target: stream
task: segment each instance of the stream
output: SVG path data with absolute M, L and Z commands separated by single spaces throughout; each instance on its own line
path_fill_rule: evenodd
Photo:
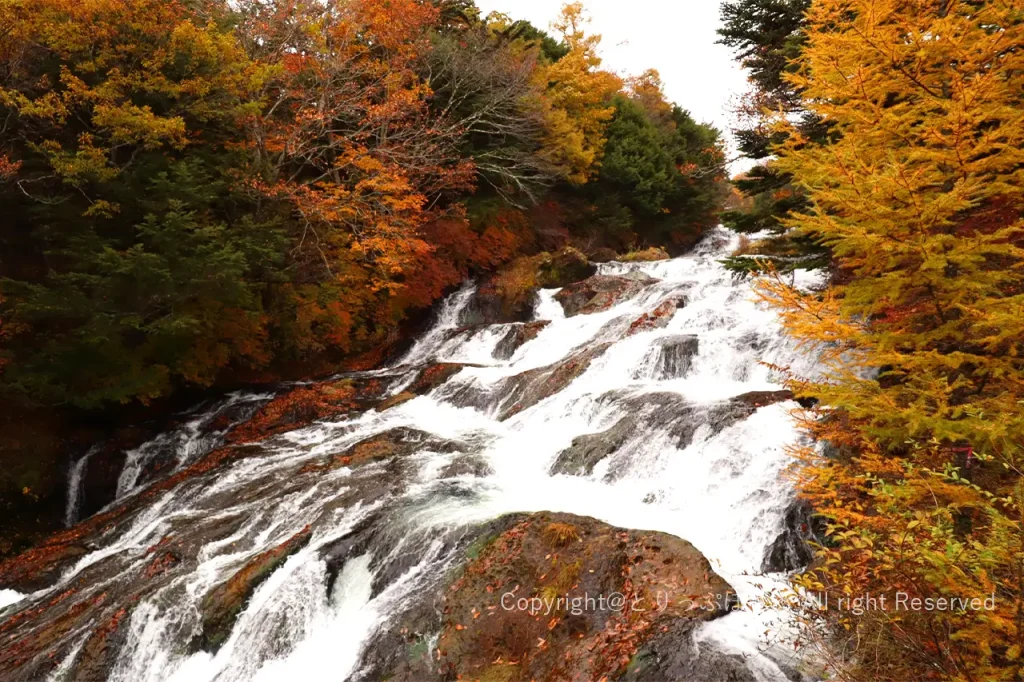
M 786 400 L 739 412 L 731 407 L 738 396 L 783 390 L 770 366 L 790 367 L 797 374 L 814 375 L 816 361 L 786 338 L 774 313 L 755 300 L 749 280 L 737 279 L 717 262 L 736 248 L 736 236 L 719 228 L 688 256 L 663 262 L 601 264 L 598 274 L 635 280 L 635 293 L 596 313 L 567 316 L 553 289 L 540 292 L 534 320 L 549 323 L 523 344 L 510 348 L 509 340 L 524 324 L 466 326 L 473 316 L 476 288 L 469 284 L 441 305 L 434 324 L 393 367 L 352 376 L 379 382 L 389 396 L 406 392 L 421 369 L 441 362 L 466 365 L 437 388 L 381 412 L 374 409 L 305 426 L 245 447 L 247 456 L 157 489 L 140 473 L 151 453 L 173 451 L 173 471 L 181 471 L 224 444 L 226 430 L 267 402 L 271 394 L 236 394 L 190 419 L 185 427 L 131 453 L 117 489 L 121 511 L 90 535 L 83 550 L 51 584 L 28 594 L 0 589 L 0 622 L 25 617 L 9 630 L 25 642 L 45 637 L 50 664 L 31 658 L 0 675 L 3 680 L 67 680 L 90 679 L 83 657 L 94 648 L 96 619 L 36 616 L 34 609 L 94 609 L 116 625 L 102 675 L 117 682 L 225 682 L 369 679 L 368 659 L 398 614 L 462 559 L 465 529 L 513 512 L 551 511 L 591 517 L 620 528 L 658 531 L 686 539 L 700 550 L 745 603 L 786 576 L 763 573 L 767 552 L 784 532 L 795 494 L 783 473 L 791 462 L 786 448 L 801 439 L 791 415 L 797 404 Z M 779 614 L 751 608 L 698 626 L 694 639 L 742 658 L 752 678 L 764 682 L 801 679 Z M 305 533 L 305 541 L 261 582 L 214 653 L 194 644 L 202 623 L 203 599 L 243 565 Z M 357 467 L 319 467 L 325 459 L 380 434 L 402 432 L 418 443 L 410 454 Z M 562 457 L 579 438 L 596 434 L 616 440 L 608 455 L 580 463 Z M 634 321 L 667 302 L 676 307 L 665 324 L 634 333 Z M 572 360 L 585 368 L 568 382 L 533 380 Z M 68 523 L 75 522 L 80 468 L 69 473 Z M 154 547 L 173 546 L 174 569 L 154 568 Z M 820 279 L 816 273 L 797 273 L 801 284 L 812 286 Z M 240 406 L 242 417 L 216 418 Z

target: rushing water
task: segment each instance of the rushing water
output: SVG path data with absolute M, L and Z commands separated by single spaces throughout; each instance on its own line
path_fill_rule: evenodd
M 550 510 L 590 516 L 620 527 L 662 531 L 690 540 L 746 600 L 778 577 L 758 576 L 767 547 L 779 536 L 793 493 L 781 474 L 788 463 L 786 448 L 799 437 L 790 416 L 794 403 L 773 404 L 721 429 L 699 423 L 688 445 L 680 449 L 665 427 L 665 396 L 673 396 L 699 413 L 738 395 L 781 388 L 767 365 L 790 366 L 799 373 L 812 374 L 815 365 L 784 337 L 774 313 L 754 301 L 749 283 L 735 279 L 717 261 L 736 246 L 732 235 L 720 229 L 689 257 L 657 263 L 603 265 L 602 274 L 642 273 L 658 280 L 605 312 L 566 318 L 552 291 L 542 292 L 535 316 L 551 323 L 507 360 L 495 360 L 495 349 L 512 327 L 460 328 L 475 291 L 468 286 L 445 302 L 435 325 L 393 370 L 381 372 L 395 394 L 409 385 L 411 368 L 438 361 L 472 364 L 432 393 L 386 411 L 319 423 L 269 440 L 258 455 L 239 460 L 213 477 L 191 479 L 153 498 L 64 574 L 58 585 L 25 597 L 14 609 L 37 603 L 73 581 L 98 594 L 150 560 L 147 550 L 168 536 L 189 536 L 199 546 L 188 570 L 136 604 L 110 679 L 127 682 L 175 680 L 179 682 L 320 679 L 358 679 L 367 646 L 412 596 L 459 559 L 449 538 L 457 529 L 511 512 Z M 309 525 L 313 538 L 258 588 L 218 653 L 195 652 L 186 645 L 197 632 L 202 597 L 253 557 L 288 540 Z M 379 433 L 404 427 L 429 433 L 435 441 L 468 444 L 482 463 L 475 474 L 447 470 L 457 454 L 429 442 L 398 469 L 386 463 L 309 475 L 303 467 Z M 759 681 L 785 680 L 786 652 L 760 642 L 773 614 L 736 613 L 701 627 L 696 639 L 746 657 L 748 667 Z M 537 404 L 504 420 L 509 378 L 552 364 L 604 342 L 611 345 L 574 382 Z M 586 476 L 551 475 L 553 461 L 578 437 L 604 431 L 632 413 L 640 424 L 621 448 Z M 223 405 L 131 454 L 119 485 L 119 496 L 137 492 L 139 472 L 151 448 L 172 446 L 183 465 L 224 435 L 201 436 Z M 385 528 L 369 545 L 352 551 L 335 579 L 323 552 L 369 521 Z M 629 323 L 668 299 L 687 300 L 665 328 L 626 336 Z M 64 637 L 55 681 L 73 669 L 88 632 L 71 630 Z M 667 341 L 696 336 L 695 354 L 681 363 L 664 357 Z M 231 404 L 261 404 L 269 396 L 232 396 Z M 0 607 L 19 596 L 0 591 Z M 662 410 L 643 407 L 655 395 Z

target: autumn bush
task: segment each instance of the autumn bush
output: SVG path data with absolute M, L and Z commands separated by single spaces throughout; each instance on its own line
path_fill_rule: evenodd
M 630 252 L 619 257 L 622 262 L 654 262 L 667 260 L 671 257 L 663 248 L 655 247 L 639 251 Z

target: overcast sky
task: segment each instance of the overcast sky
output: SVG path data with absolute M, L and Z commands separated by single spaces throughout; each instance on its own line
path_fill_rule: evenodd
M 711 123 L 727 134 L 733 123 L 732 110 L 736 97 L 746 91 L 746 78 L 743 71 L 736 65 L 728 48 L 716 44 L 716 29 L 719 23 L 719 0 L 583 0 L 593 21 L 588 32 L 601 34 L 604 66 L 624 76 L 638 74 L 653 67 L 661 73 L 668 98 L 690 111 L 698 121 Z M 517 19 L 524 19 L 548 31 L 564 0 L 477 0 L 477 4 L 485 14 L 497 10 Z M 747 165 L 741 162 L 732 168 L 735 173 Z

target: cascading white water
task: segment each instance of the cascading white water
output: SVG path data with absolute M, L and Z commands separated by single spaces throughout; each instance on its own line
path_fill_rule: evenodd
M 152 480 L 140 481 L 145 468 L 161 461 L 166 467 L 161 473 L 165 475 L 179 469 L 223 444 L 223 437 L 232 428 L 252 416 L 261 406 L 274 397 L 273 393 L 258 393 L 236 392 L 210 406 L 202 406 L 183 415 L 185 420 L 181 426 L 157 436 L 135 448 L 124 453 L 125 460 L 118 478 L 114 502 L 138 490 Z M 80 509 L 82 505 L 84 479 L 91 460 L 104 447 L 101 443 L 93 446 L 80 458 L 73 462 L 69 470 L 65 510 L 65 526 L 70 527 L 80 520 Z M 217 419 L 222 419 L 224 424 L 215 425 Z
M 467 286 L 447 302 L 437 323 L 402 361 L 404 365 L 444 362 L 472 364 L 434 392 L 391 409 L 318 424 L 272 439 L 263 454 L 236 461 L 211 484 L 188 482 L 162 496 L 106 546 L 83 558 L 61 578 L 64 585 L 101 559 L 119 555 L 142 562 L 146 549 L 183 526 L 206 523 L 229 529 L 206 542 L 193 569 L 137 606 L 111 679 L 122 681 L 292 681 L 297 677 L 358 679 L 365 646 L 409 597 L 458 559 L 439 539 L 444 531 L 515 512 L 554 511 L 594 517 L 616 526 L 666 532 L 691 541 L 745 600 L 753 600 L 768 577 L 757 578 L 766 548 L 778 537 L 793 493 L 781 475 L 789 462 L 785 448 L 800 438 L 790 416 L 794 403 L 774 404 L 720 430 L 700 425 L 684 448 L 656 426 L 636 434 L 586 476 L 551 475 L 552 463 L 579 436 L 605 431 L 650 396 L 674 395 L 700 410 L 752 391 L 780 390 L 779 380 L 766 365 L 789 366 L 804 376 L 814 374 L 814 358 L 801 354 L 783 334 L 774 313 L 753 300 L 750 284 L 736 279 L 717 262 L 735 247 L 735 237 L 719 229 L 691 256 L 658 263 L 603 265 L 602 274 L 640 273 L 659 280 L 604 312 L 566 318 L 551 291 L 542 292 L 536 316 L 552 323 L 506 361 L 494 360 L 495 347 L 511 326 L 459 330 L 460 311 L 471 303 L 474 290 Z M 444 440 L 475 443 L 489 473 L 485 476 L 457 475 L 443 481 L 442 471 L 455 455 L 428 447 L 410 457 L 410 483 L 390 496 L 347 504 L 344 497 L 369 477 L 386 476 L 383 464 L 329 471 L 305 486 L 290 485 L 297 468 L 385 431 L 410 427 Z M 190 653 L 186 644 L 198 630 L 197 602 L 250 558 L 287 540 L 310 525 L 313 539 L 259 587 L 218 653 Z M 605 341 L 612 345 L 567 387 L 510 418 L 500 421 L 501 399 L 482 408 L 460 407 L 459 394 L 494 391 L 510 378 L 553 363 Z M 762 681 L 784 680 L 784 653 L 758 646 L 768 614 L 740 612 L 703 626 L 696 638 L 747 658 L 750 671 Z M 319 552 L 366 519 L 385 513 L 391 546 L 379 545 L 347 561 L 330 595 L 328 569 Z M 697 352 L 685 368 L 666 378 L 654 348 L 679 336 L 697 337 Z M 629 323 L 666 300 L 687 300 L 665 328 L 625 336 Z M 383 580 L 384 552 L 403 567 Z M 73 667 L 74 647 L 61 669 Z M 127 491 L 135 473 L 124 474 Z
M 172 472 L 221 445 L 223 437 L 232 427 L 246 420 L 275 395 L 271 393 L 252 393 L 238 392 L 206 409 L 201 409 L 185 416 L 187 420 L 178 428 L 162 434 L 126 453 L 126 460 L 118 480 L 116 500 L 138 490 L 140 475 L 146 466 L 161 456 L 168 459 Z M 228 414 L 232 416 L 218 428 L 210 428 L 216 419 Z
M 98 450 L 99 446 L 93 446 L 85 455 L 73 463 L 69 471 L 67 499 L 65 510 L 65 526 L 70 527 L 78 521 L 84 475 L 90 460 Z

